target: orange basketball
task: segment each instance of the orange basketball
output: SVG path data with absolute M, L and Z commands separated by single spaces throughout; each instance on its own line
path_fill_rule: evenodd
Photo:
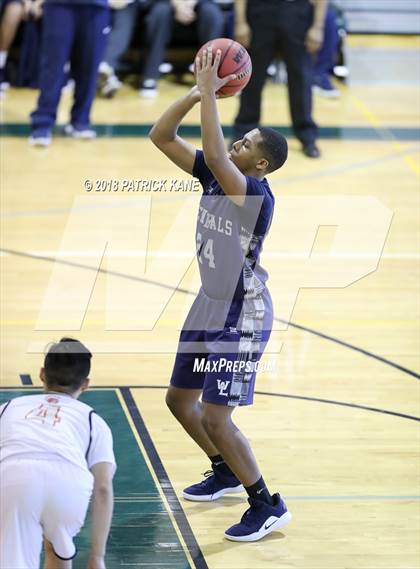
M 228 97 L 240 92 L 247 84 L 251 76 L 252 70 L 252 65 L 250 57 L 246 49 L 240 44 L 232 39 L 222 38 L 211 40 L 202 46 L 197 53 L 196 57 L 202 57 L 203 51 L 210 45 L 212 46 L 213 58 L 219 48 L 221 51 L 221 58 L 218 71 L 218 75 L 222 78 L 228 75 L 236 74 L 236 78 L 230 81 L 219 90 L 216 94 L 221 98 Z

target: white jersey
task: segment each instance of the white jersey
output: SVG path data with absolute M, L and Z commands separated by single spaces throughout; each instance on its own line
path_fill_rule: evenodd
M 66 394 L 51 392 L 47 393 L 17 397 L 0 406 L 0 461 L 12 458 L 44 459 L 49 460 L 63 459 L 87 471 L 96 463 L 103 462 L 115 463 L 111 430 L 103 419 L 97 415 L 91 407 Z

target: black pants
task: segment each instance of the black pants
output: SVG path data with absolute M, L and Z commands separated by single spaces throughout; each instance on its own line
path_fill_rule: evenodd
M 241 138 L 246 132 L 258 126 L 260 120 L 262 91 L 266 77 L 266 69 L 279 50 L 285 62 L 288 76 L 289 107 L 294 131 L 297 138 L 304 144 L 315 141 L 317 134 L 317 127 L 312 118 L 312 60 L 305 48 L 304 42 L 307 31 L 312 24 L 313 10 L 309 0 L 248 0 L 247 18 L 252 31 L 251 45 L 249 50 L 253 67 L 251 79 L 241 95 L 239 112 L 236 118 L 233 131 L 234 140 Z
M 162 0 L 153 4 L 147 17 L 147 43 L 148 47 L 144 69 L 144 79 L 158 79 L 159 75 L 159 66 L 162 62 L 165 54 L 165 49 L 171 38 L 174 23 L 173 14 L 173 8 L 168 0 Z M 220 37 L 223 29 L 224 23 L 223 13 L 218 5 L 211 1 L 201 0 L 197 5 L 196 9 L 197 13 L 197 19 L 196 23 L 198 39 L 201 45 L 209 40 Z M 177 25 L 185 29 L 185 26 Z

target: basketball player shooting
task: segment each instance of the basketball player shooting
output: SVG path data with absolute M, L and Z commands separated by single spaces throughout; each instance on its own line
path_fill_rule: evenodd
M 217 109 L 216 93 L 236 76 L 218 77 L 218 70 L 222 55 L 219 49 L 214 55 L 210 44 L 195 61 L 196 85 L 164 113 L 151 130 L 150 137 L 154 144 L 181 169 L 199 179 L 203 188 L 196 229 L 197 255 L 202 285 L 182 329 L 173 371 L 166 398 L 167 406 L 186 431 L 209 457 L 212 469 L 203 481 L 186 488 L 183 493 L 185 499 L 196 501 L 218 500 L 223 494 L 247 491 L 249 508 L 238 523 L 226 530 L 225 537 L 235 541 L 255 541 L 290 522 L 291 516 L 279 494 L 270 495 L 248 441 L 231 419 L 236 406 L 252 405 L 257 366 L 271 333 L 273 317 L 271 297 L 265 284 L 268 275 L 259 263 L 260 252 L 271 223 L 274 206 L 274 198 L 265 176 L 282 166 L 287 158 L 287 142 L 283 136 L 270 128 L 255 128 L 233 144 L 231 151 L 227 153 Z M 201 105 L 201 126 L 203 150 L 197 150 L 177 134 L 182 119 L 199 101 Z

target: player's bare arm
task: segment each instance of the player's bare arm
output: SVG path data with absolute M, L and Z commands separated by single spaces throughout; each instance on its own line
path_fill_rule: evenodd
M 225 147 L 225 143 L 218 113 L 215 93 L 220 87 L 220 79 L 217 73 L 221 56 L 220 49 L 215 53 L 214 62 L 211 45 L 203 53 L 202 59 L 196 58 L 197 85 L 201 95 L 201 124 L 203 148 L 205 161 L 227 196 L 234 197 L 234 201 L 240 205 L 244 202 L 246 191 L 246 178 L 229 158 Z M 222 79 L 228 82 L 236 77 L 231 75 Z
M 180 137 L 177 133 L 179 127 L 182 120 L 200 99 L 200 93 L 196 85 L 183 97 L 170 106 L 158 120 L 150 131 L 149 136 L 151 140 L 170 160 L 187 173 L 192 174 L 196 153 L 195 147 Z
M 104 559 L 106 550 L 106 544 L 111 524 L 113 508 L 113 486 L 112 481 L 115 471 L 115 466 L 107 462 L 100 462 L 92 466 L 91 471 L 94 477 L 94 485 L 92 503 L 92 539 L 90 556 L 88 564 L 88 569 L 105 569 L 105 563 Z

